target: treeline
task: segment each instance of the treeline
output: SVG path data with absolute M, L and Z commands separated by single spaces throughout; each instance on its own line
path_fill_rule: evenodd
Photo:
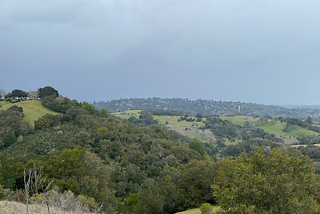
M 193 100 L 186 98 L 160 98 L 154 97 L 152 98 L 138 98 L 122 99 L 107 101 L 94 102 L 93 105 L 98 109 L 106 108 L 111 112 L 131 110 L 154 109 L 181 111 L 195 113 L 209 114 L 224 115 L 233 115 L 238 114 L 239 110 L 244 114 L 252 116 L 262 116 L 269 115 L 273 117 L 281 117 L 302 118 L 306 118 L 310 116 L 313 118 L 320 117 L 320 109 L 300 108 L 287 108 L 280 106 L 270 105 L 266 105 L 251 103 L 236 102 L 226 101 L 202 100 L 202 99 Z
M 47 87 L 40 88 L 37 90 L 32 90 L 27 92 L 19 89 L 15 89 L 10 92 L 6 93 L 3 89 L 0 89 L 0 101 L 2 101 L 4 97 L 4 99 L 10 102 L 13 100 L 14 100 L 14 102 L 22 100 L 31 99 L 38 99 L 38 98 L 42 99 L 47 96 L 54 97 L 54 98 L 59 96 L 59 94 L 57 90 L 50 86 L 45 86 Z

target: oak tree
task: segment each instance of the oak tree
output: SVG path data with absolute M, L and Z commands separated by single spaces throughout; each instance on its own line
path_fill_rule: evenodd
M 318 206 L 312 195 L 312 189 L 316 182 L 312 160 L 306 156 L 289 155 L 288 153 L 277 148 L 273 149 L 268 157 L 264 154 L 264 149 L 255 150 L 250 158 L 244 153 L 234 159 L 232 158 L 227 158 L 220 169 L 219 174 L 215 179 L 215 185 L 213 185 L 214 195 L 217 199 L 222 209 L 219 213 L 277 213 L 281 214 L 298 213 L 314 213 L 318 210 Z

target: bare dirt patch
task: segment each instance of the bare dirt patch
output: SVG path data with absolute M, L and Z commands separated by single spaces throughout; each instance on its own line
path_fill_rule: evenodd
M 198 127 L 186 127 L 172 124 L 168 124 L 165 126 L 183 135 L 187 136 L 191 138 L 195 138 L 201 140 L 205 142 L 214 141 L 216 141 L 216 139 L 213 134 L 210 130 L 206 130 L 202 131 L 203 130 L 198 129 Z

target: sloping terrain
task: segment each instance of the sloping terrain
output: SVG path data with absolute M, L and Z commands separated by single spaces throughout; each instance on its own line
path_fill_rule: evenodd
M 211 131 L 207 129 L 203 131 L 198 128 L 204 126 L 204 122 L 200 122 L 192 121 L 194 122 L 189 122 L 185 120 L 181 121 L 179 121 L 180 116 L 153 116 L 154 120 L 157 120 L 159 124 L 165 125 L 167 127 L 183 135 L 187 136 L 191 138 L 195 138 L 199 140 L 201 140 L 205 142 L 211 141 L 215 141 L 216 139 Z M 122 119 L 128 119 L 133 116 L 137 118 L 139 118 L 140 112 L 140 110 L 130 110 L 126 111 L 114 113 L 111 114 Z M 190 117 L 194 119 L 196 118 L 194 117 Z M 205 121 L 205 118 L 202 120 Z
M 262 129 L 269 134 L 273 134 L 277 137 L 283 140 L 285 144 L 290 144 L 298 142 L 297 137 L 304 137 L 312 135 L 318 136 L 319 134 L 313 131 L 309 130 L 305 128 L 298 127 L 288 132 L 284 132 L 283 130 L 286 126 L 287 123 L 285 122 L 276 121 L 259 117 L 254 117 L 246 115 L 236 115 L 232 116 L 220 116 L 221 120 L 226 120 L 238 125 L 244 126 L 245 123 L 255 126 L 254 127 Z M 215 141 L 216 139 L 212 132 L 209 129 L 201 130 L 199 128 L 204 126 L 205 117 L 202 120 L 202 122 L 195 122 L 197 121 L 190 122 L 183 120 L 184 121 L 179 120 L 180 116 L 153 116 L 154 120 L 156 120 L 161 124 L 183 135 L 201 140 L 205 142 L 210 141 Z M 139 118 L 141 110 L 130 110 L 121 112 L 113 113 L 111 114 L 122 119 L 128 119 L 133 116 Z M 229 141 L 226 138 L 227 145 Z M 195 119 L 195 117 L 189 117 Z
M 192 209 L 181 212 L 175 213 L 178 214 L 201 214 L 201 212 L 199 208 L 195 208 L 197 209 Z M 220 207 L 218 206 L 212 206 L 212 211 L 214 212 L 218 211 Z
M 55 115 L 59 113 L 57 113 L 52 111 L 42 106 L 41 102 L 38 100 L 26 100 L 28 101 L 24 101 L 11 104 L 6 103 L 6 105 L 3 105 L 2 110 L 6 110 L 11 107 L 11 106 L 16 105 L 23 108 L 23 112 L 25 116 L 24 119 L 29 122 L 33 127 L 34 125 L 34 121 L 40 118 L 46 114 L 51 114 Z
M 25 204 L 11 201 L 0 201 L 0 214 L 27 214 L 27 207 Z M 28 207 L 29 209 L 29 213 L 46 214 L 48 213 L 48 208 L 43 206 L 32 204 L 31 206 L 30 203 Z M 87 212 L 80 212 L 82 211 L 76 212 L 68 212 L 58 209 L 60 208 L 54 207 L 50 207 L 50 210 L 49 208 L 50 213 L 61 214 L 81 213 L 86 214 L 91 214 Z
M 244 114 L 252 116 L 256 116 L 257 115 L 261 117 L 268 115 L 275 117 L 281 117 L 302 118 L 306 118 L 309 116 L 314 117 L 312 118 L 320 117 L 320 109 L 308 108 L 286 108 L 282 106 L 271 105 L 267 105 L 251 103 L 224 101 L 202 100 L 203 99 L 192 100 L 184 98 L 160 98 L 155 97 L 151 98 L 136 98 L 113 100 L 105 102 L 102 101 L 98 102 L 94 102 L 92 105 L 96 107 L 99 110 L 103 108 L 107 109 L 111 112 L 115 112 L 136 109 L 157 109 L 174 110 L 195 113 L 211 114 L 220 115 L 233 115 L 237 114 L 239 110 Z

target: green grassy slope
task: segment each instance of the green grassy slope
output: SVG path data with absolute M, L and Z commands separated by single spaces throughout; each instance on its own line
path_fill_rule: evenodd
M 47 113 L 55 115 L 59 113 L 57 113 L 52 111 L 42 106 L 41 102 L 38 100 L 26 100 L 28 101 L 24 101 L 12 104 L 8 104 L 3 106 L 2 110 L 6 110 L 11 107 L 11 106 L 16 105 L 23 108 L 23 112 L 25 116 L 24 119 L 29 122 L 33 127 L 34 125 L 34 121 L 38 119 Z
M 292 130 L 289 132 L 283 132 L 282 130 L 286 127 L 286 123 L 284 122 L 282 123 L 278 121 L 276 122 L 270 122 L 262 124 L 257 125 L 257 127 L 258 127 L 269 133 L 277 135 L 277 134 L 289 136 L 294 138 L 299 137 L 301 137 L 313 135 L 319 135 L 319 134 L 315 132 L 304 128 L 298 127 L 296 129 Z
M 195 208 L 197 209 L 192 209 L 181 212 L 175 213 L 178 214 L 201 214 L 200 208 Z M 212 206 L 212 210 L 215 212 L 219 210 L 221 208 L 218 206 Z
M 126 111 L 119 112 L 113 113 L 110 114 L 117 117 L 120 117 L 122 119 L 128 119 L 133 116 L 137 118 L 139 118 L 139 114 L 140 116 L 139 112 L 142 110 L 130 110 Z
M 0 101 L 0 104 L 3 106 L 11 104 L 10 102 L 4 101 Z
M 197 128 L 204 126 L 204 122 L 196 122 L 178 121 L 179 116 L 153 116 L 154 120 L 158 120 L 159 124 L 166 124 L 166 121 L 168 121 L 167 127 L 176 131 L 183 135 L 189 136 L 191 138 L 195 138 L 200 140 L 207 141 L 211 139 L 215 140 L 214 136 L 208 129 L 203 132 Z M 278 137 L 282 138 L 285 142 L 289 144 L 297 142 L 297 137 L 302 137 L 312 135 L 319 135 L 318 133 L 302 128 L 298 127 L 290 132 L 283 132 L 282 130 L 286 127 L 286 123 L 277 121 L 278 122 L 269 122 L 256 125 L 255 126 L 262 129 L 267 133 L 274 134 Z M 243 126 L 247 122 L 254 124 L 258 122 L 259 118 L 243 115 L 236 115 L 234 116 L 219 116 L 223 120 L 227 120 L 235 124 Z M 128 111 L 113 113 L 112 114 L 123 119 L 127 119 L 133 116 L 139 119 L 139 115 L 140 110 L 131 110 Z M 226 144 L 235 144 L 227 141 L 226 140 Z

